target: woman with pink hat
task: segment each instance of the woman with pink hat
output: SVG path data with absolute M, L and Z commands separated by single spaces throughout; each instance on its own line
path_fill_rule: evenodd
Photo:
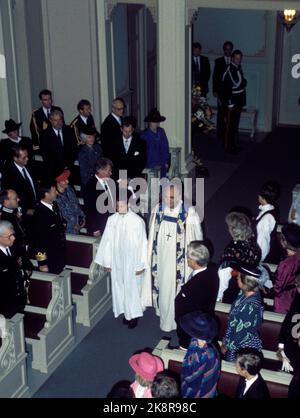
M 145 352 L 133 355 L 129 360 L 129 364 L 136 373 L 135 380 L 130 387 L 133 389 L 136 398 L 152 398 L 151 390 L 151 386 L 156 374 L 164 370 L 163 361 L 158 357 L 153 355 Z

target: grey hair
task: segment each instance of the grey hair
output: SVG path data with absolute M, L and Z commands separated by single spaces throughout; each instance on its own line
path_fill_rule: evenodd
M 241 282 L 244 284 L 245 288 L 244 290 L 248 292 L 252 292 L 250 291 L 257 292 L 259 289 L 259 279 L 254 277 L 250 275 L 246 275 L 241 273 L 240 278 L 241 276 Z
M 84 134 L 86 133 L 81 132 L 80 135 L 80 137 L 83 143 L 85 143 L 87 139 L 88 135 Z
M 63 117 L 63 115 L 61 111 L 57 109 L 54 109 L 56 110 L 52 110 L 50 113 L 50 117 L 49 115 L 50 118 L 54 116 L 58 115 L 62 117 Z
M 9 221 L 4 220 L 0 221 L 0 236 L 3 236 L 6 231 L 9 230 L 9 231 L 13 231 L 14 229 L 13 225 L 9 222 Z
M 207 266 L 208 263 L 210 259 L 210 255 L 209 251 L 205 245 L 204 245 L 199 241 L 192 241 L 187 247 L 187 257 L 194 261 L 200 266 Z
M 253 234 L 253 232 L 251 222 L 249 218 L 245 214 L 238 212 L 231 212 L 226 216 L 225 220 L 227 224 L 229 232 L 233 239 L 233 240 L 237 240 L 244 241 L 250 238 Z

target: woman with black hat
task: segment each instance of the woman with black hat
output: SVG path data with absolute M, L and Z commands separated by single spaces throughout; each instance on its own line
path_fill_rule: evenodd
M 217 386 L 220 376 L 220 359 L 218 351 L 214 345 L 213 341 L 217 335 L 218 331 L 218 327 L 215 319 L 210 314 L 199 311 L 195 311 L 182 316 L 179 321 L 181 327 L 192 339 L 182 364 L 181 375 L 181 386 L 183 398 L 212 398 L 217 396 Z
M 239 348 L 253 348 L 262 351 L 262 342 L 260 336 L 260 330 L 263 318 L 263 306 L 259 290 L 261 272 L 257 267 L 242 265 L 238 265 L 234 268 L 238 273 L 237 279 L 240 292 L 236 300 L 232 305 L 228 318 L 228 324 L 221 348 L 221 352 L 225 355 L 225 359 L 232 362 L 236 360 L 236 353 Z
M 0 157 L 3 164 L 7 160 L 12 160 L 12 152 L 11 150 L 14 145 L 19 145 L 24 147 L 28 152 L 29 159 L 33 156 L 33 151 L 32 140 L 28 137 L 20 136 L 20 128 L 23 123 L 16 123 L 13 119 L 5 120 L 5 129 L 1 131 L 6 134 L 9 138 L 2 139 L 0 143 Z
M 142 133 L 141 138 L 145 140 L 147 144 L 147 163 L 146 168 L 155 168 L 159 166 L 161 170 L 161 177 L 166 177 L 169 167 L 169 146 L 167 137 L 165 131 L 158 125 L 167 119 L 159 114 L 161 113 L 154 107 L 147 116 L 144 121 L 148 123 L 148 128 Z

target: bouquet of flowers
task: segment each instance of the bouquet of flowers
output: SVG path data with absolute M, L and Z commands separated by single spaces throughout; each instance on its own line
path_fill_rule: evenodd
M 197 127 L 201 129 L 206 133 L 216 129 L 215 123 L 211 120 L 213 113 L 211 108 L 207 102 L 206 98 L 201 95 L 201 87 L 194 84 L 192 91 L 192 121 Z

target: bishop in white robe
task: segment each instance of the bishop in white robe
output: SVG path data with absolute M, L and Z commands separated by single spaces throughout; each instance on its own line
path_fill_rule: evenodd
M 130 321 L 136 318 L 143 316 L 143 311 L 141 303 L 140 294 L 142 284 L 144 277 L 144 272 L 147 267 L 147 239 L 146 235 L 145 224 L 142 218 L 129 209 L 126 214 L 116 213 L 109 217 L 96 255 L 95 262 L 111 272 L 112 296 L 113 311 L 115 318 L 124 313 L 125 320 Z
M 203 236 L 200 219 L 194 207 L 185 209 L 181 200 L 179 202 L 173 195 L 172 204 L 168 203 L 168 196 L 166 199 L 167 206 L 163 209 L 159 203 L 155 208 L 152 214 L 149 227 L 148 248 L 148 263 L 150 267 L 146 275 L 142 290 L 142 302 L 144 309 L 148 306 L 154 306 L 156 310 L 156 314 L 160 317 L 160 327 L 162 331 L 169 332 L 176 329 L 175 314 L 175 297 L 180 291 L 181 287 L 188 279 L 192 271 L 188 266 L 186 256 L 187 246 L 191 241 L 202 240 Z M 175 193 L 171 188 L 169 193 Z

